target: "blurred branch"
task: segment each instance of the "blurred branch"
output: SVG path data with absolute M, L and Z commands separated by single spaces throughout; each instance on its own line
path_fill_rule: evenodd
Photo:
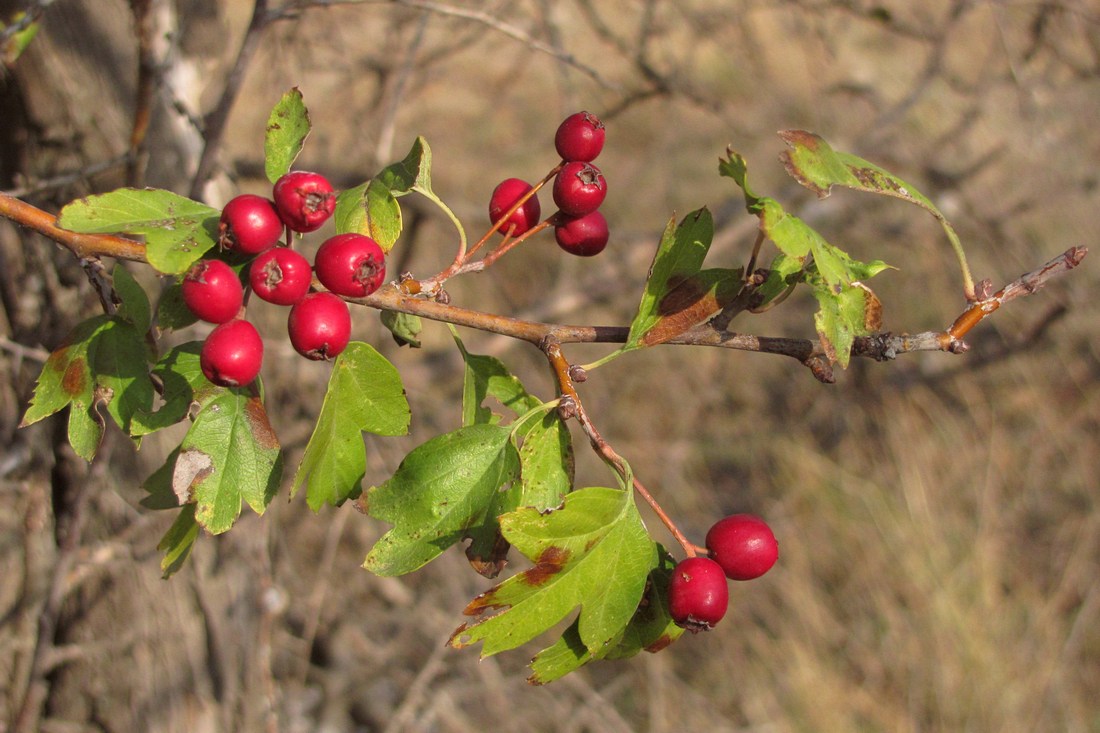
M 212 176 L 215 158 L 222 141 L 231 109 L 238 95 L 245 76 L 245 72 L 257 49 L 260 34 L 276 16 L 268 12 L 266 0 L 255 0 L 252 16 L 233 66 L 227 76 L 222 94 L 214 108 L 203 119 L 204 146 L 188 196 L 193 199 L 201 199 L 202 190 L 207 182 Z

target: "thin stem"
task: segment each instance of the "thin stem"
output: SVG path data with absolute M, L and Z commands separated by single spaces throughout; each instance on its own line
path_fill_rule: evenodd
M 697 555 L 698 547 L 687 538 L 644 485 L 632 474 L 625 461 L 602 436 L 589 416 L 575 388 L 571 373 L 571 366 L 561 349 L 561 344 L 552 338 L 547 338 L 540 343 L 540 347 L 546 356 L 557 380 L 560 393 L 559 412 L 563 417 L 575 417 L 583 430 L 596 454 L 616 472 L 624 482 L 628 482 L 651 508 L 681 546 L 689 557 Z

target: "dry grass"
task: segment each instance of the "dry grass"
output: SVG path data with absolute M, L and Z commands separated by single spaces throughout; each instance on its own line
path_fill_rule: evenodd
M 312 517 L 301 501 L 275 503 L 265 519 L 247 518 L 227 537 L 202 541 L 189 567 L 168 584 L 157 579 L 154 545 L 166 519 L 136 510 L 136 480 L 163 459 L 163 445 L 113 446 L 108 465 L 85 478 L 93 496 L 75 574 L 67 580 L 60 648 L 72 655 L 51 674 L 43 731 L 470 731 L 1100 731 L 1100 525 L 1096 473 L 1100 444 L 1100 364 L 1096 266 L 1087 264 L 1035 298 L 1015 303 L 975 331 L 969 356 L 914 355 L 886 365 L 857 363 L 828 388 L 780 358 L 668 347 L 622 359 L 593 374 L 582 393 L 605 434 L 696 537 L 720 514 L 752 510 L 768 517 L 781 541 L 781 564 L 762 580 L 733 587 L 730 615 L 719 629 L 654 656 L 591 667 L 546 689 L 525 686 L 524 652 L 483 660 L 442 647 L 466 599 L 485 587 L 456 552 L 402 581 L 372 578 L 357 567 L 383 528 L 346 508 Z M 752 224 L 714 164 L 728 143 L 748 157 L 757 190 L 776 194 L 857 257 L 885 259 L 901 268 L 876 278 L 890 330 L 942 329 L 962 307 L 952 261 L 936 224 L 916 209 L 839 192 L 820 204 L 784 178 L 774 129 L 802 127 L 890 168 L 934 197 L 952 216 L 970 250 L 976 274 L 1002 283 L 1100 230 L 1095 162 L 1100 156 L 1100 10 L 1090 3 L 886 3 L 878 20 L 861 2 L 603 2 L 461 3 L 506 21 L 598 68 L 606 85 L 485 25 L 430 16 L 402 97 L 393 90 L 420 22 L 416 10 L 371 4 L 311 11 L 268 32 L 233 117 L 224 160 L 252 187 L 266 110 L 283 88 L 300 84 L 317 126 L 303 163 L 357 183 L 423 133 L 435 150 L 435 187 L 474 231 L 498 178 L 536 175 L 553 164 L 550 137 L 561 113 L 582 107 L 613 111 L 604 167 L 613 188 L 606 208 L 616 236 L 607 254 L 591 262 L 562 258 L 548 241 L 505 258 L 499 271 L 455 286 L 455 302 L 561 322 L 621 323 L 629 319 L 656 237 L 668 216 L 707 203 L 722 225 L 710 258 L 714 265 L 739 265 L 752 241 Z M 0 720 L 12 713 L 55 549 L 49 534 L 49 429 L 19 432 L 36 459 L 1 487 L 0 673 L 12 683 L 0 698 Z M 460 365 L 442 328 L 429 329 L 422 352 L 398 351 L 366 314 L 356 328 L 401 368 L 414 407 L 414 437 L 370 442 L 369 482 L 383 480 L 415 441 L 457 424 Z M 293 466 L 306 438 L 323 380 L 314 365 L 279 358 L 291 372 L 267 377 L 276 421 Z M 769 335 L 808 335 L 813 304 L 797 297 L 780 310 L 734 326 Z M 449 257 L 451 232 L 430 213 L 408 263 L 418 274 L 435 270 Z M 471 333 L 470 347 L 506 358 L 537 393 L 550 389 L 535 353 Z M 32 368 L 4 355 L 5 390 L 25 398 Z M 205 22 L 204 35 L 241 30 L 240 12 L 222 3 Z M 654 93 L 634 59 L 641 35 L 665 90 Z M 208 104 L 235 43 L 209 51 Z M 581 481 L 604 484 L 610 479 L 591 456 L 583 455 Z M 1056 305 L 1068 312 L 1039 335 L 1021 340 Z M 5 260 L 15 264 L 21 244 L 4 229 Z M 5 301 L 7 337 L 25 320 Z M 602 351 L 577 347 L 570 355 L 583 362 Z M 602 37 L 589 5 L 615 36 Z

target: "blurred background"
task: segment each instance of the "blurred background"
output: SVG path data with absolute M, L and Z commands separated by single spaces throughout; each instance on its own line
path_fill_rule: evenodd
M 385 527 L 348 507 L 311 514 L 302 499 L 277 499 L 263 518 L 248 513 L 227 536 L 201 538 L 185 570 L 163 582 L 156 544 L 173 517 L 139 508 L 141 480 L 162 463 L 176 435 L 146 439 L 139 452 L 110 430 L 96 463 L 87 467 L 66 448 L 64 415 L 17 430 L 44 356 L 99 306 L 77 262 L 53 243 L 0 221 L 0 722 L 0 731 L 715 731 L 1100 731 L 1100 364 L 1095 258 L 1035 296 L 1008 305 L 971 333 L 968 355 L 910 354 L 884 365 L 859 359 L 825 386 L 790 358 L 674 345 L 629 355 L 593 373 L 581 393 L 598 426 L 685 530 L 699 541 L 716 518 L 742 510 L 765 516 L 781 542 L 780 564 L 762 580 L 732 585 L 730 613 L 719 627 L 655 655 L 593 665 L 545 688 L 527 686 L 525 663 L 544 643 L 484 660 L 444 646 L 468 599 L 488 587 L 456 549 L 410 577 L 379 580 L 358 567 Z M 889 331 L 943 330 L 964 308 L 958 269 L 936 221 L 903 202 L 840 191 L 820 202 L 783 173 L 777 129 L 803 128 L 889 169 L 934 199 L 959 230 L 976 276 L 1000 286 L 1074 245 L 1091 245 L 1100 225 L 1100 5 L 1090 0 L 1028 2 L 811 0 L 576 0 L 328 2 L 245 3 L 202 0 L 3 2 L 0 20 L 23 8 L 42 12 L 39 36 L 0 76 L 0 188 L 53 212 L 75 197 L 134 183 L 194 194 L 216 207 L 240 191 L 265 193 L 262 142 L 268 111 L 288 87 L 301 88 L 315 128 L 296 167 L 325 172 L 339 188 L 358 184 L 404 154 L 418 134 L 433 146 L 433 187 L 478 237 L 491 190 L 504 177 L 538 179 L 556 163 L 552 135 L 564 115 L 585 108 L 605 119 L 610 247 L 591 261 L 564 256 L 548 237 L 529 242 L 488 271 L 448 286 L 455 304 L 537 320 L 583 324 L 628 324 L 664 223 L 705 204 L 719 223 L 709 266 L 744 264 L 756 230 L 733 183 L 716 175 L 727 144 L 746 156 L 756 192 L 774 196 L 855 257 L 896 266 L 873 280 Z M 414 413 L 410 437 L 368 440 L 367 485 L 385 480 L 412 446 L 460 423 L 462 365 L 444 326 L 427 323 L 422 350 L 397 349 L 373 311 L 356 311 L 355 335 L 382 350 L 401 371 Z M 292 473 L 319 409 L 327 368 L 292 355 L 277 307 L 249 309 L 267 339 L 267 403 Z M 390 267 L 430 276 L 452 259 L 455 231 L 432 207 L 406 197 L 406 228 Z M 540 353 L 525 345 L 464 331 L 470 351 L 498 355 L 542 398 L 553 396 Z M 812 338 L 813 298 L 800 294 L 764 316 L 741 316 L 730 328 L 760 335 Z M 611 482 L 577 434 L 579 485 Z M 596 345 L 568 349 L 581 364 L 609 351 Z M 142 110 L 150 112 L 147 136 L 132 136 Z M 168 341 L 201 339 L 201 326 L 168 337 Z M 132 269 L 152 289 L 149 268 Z

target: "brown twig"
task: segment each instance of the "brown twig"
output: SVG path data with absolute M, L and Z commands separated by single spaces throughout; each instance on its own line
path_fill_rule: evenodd
M 103 256 L 133 261 L 146 262 L 144 244 L 132 239 L 102 234 L 82 234 L 63 229 L 56 225 L 56 217 L 49 213 L 13 197 L 0 192 L 0 215 L 37 232 L 69 249 L 81 259 Z

